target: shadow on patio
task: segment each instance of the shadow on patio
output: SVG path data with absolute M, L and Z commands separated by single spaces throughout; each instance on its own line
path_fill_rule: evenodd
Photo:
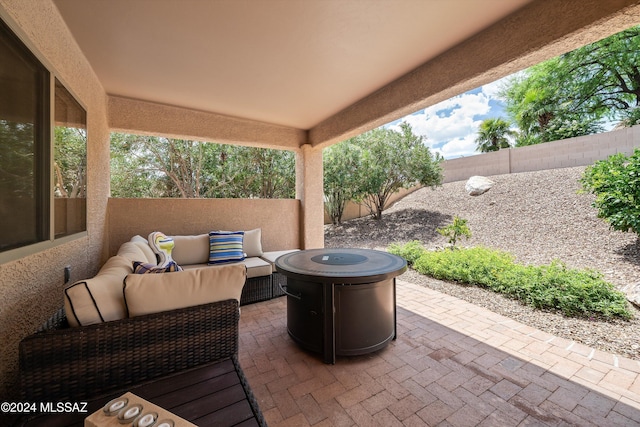
M 588 426 L 630 426 L 640 424 L 640 363 L 553 336 L 453 297 L 400 280 L 397 287 L 398 319 L 398 339 L 384 349 L 369 355 L 354 357 L 339 357 L 335 365 L 325 365 L 319 356 L 300 349 L 286 334 L 286 297 L 242 307 L 240 326 L 240 362 L 270 426 L 303 426 L 307 425 L 366 426 L 422 425 L 463 426 L 571 425 Z

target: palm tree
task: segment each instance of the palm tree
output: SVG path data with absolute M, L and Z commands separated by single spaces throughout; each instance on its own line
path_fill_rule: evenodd
M 510 123 L 500 118 L 495 118 L 493 119 L 487 119 L 482 122 L 479 127 L 478 135 L 475 141 L 477 144 L 477 150 L 484 153 L 488 152 L 497 151 L 502 148 L 510 148 L 510 143 L 507 138 L 508 136 L 515 137 L 517 133 L 510 128 Z

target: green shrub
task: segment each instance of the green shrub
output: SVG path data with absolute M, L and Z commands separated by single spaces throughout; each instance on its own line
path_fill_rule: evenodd
M 390 253 L 398 255 L 407 260 L 408 265 L 412 265 L 425 251 L 420 242 L 416 240 L 413 240 L 403 245 L 395 243 L 390 245 L 388 249 Z
M 406 258 L 417 272 L 436 278 L 484 287 L 519 300 L 524 303 L 540 309 L 552 309 L 561 311 L 565 316 L 610 318 L 617 317 L 628 319 L 632 317 L 624 294 L 616 290 L 613 285 L 605 281 L 600 273 L 593 270 L 571 269 L 559 261 L 553 261 L 550 265 L 532 266 L 517 264 L 511 254 L 482 247 L 466 248 L 454 251 L 427 251 L 418 242 L 414 241 L 403 245 L 393 245 L 389 248 L 390 252 Z
M 610 223 L 612 229 L 626 232 L 631 231 L 640 235 L 640 149 L 635 149 L 634 153 L 630 156 L 620 153 L 611 156 L 607 159 L 599 161 L 585 170 L 581 179 L 583 189 L 594 194 L 596 198 L 593 204 L 598 210 L 598 217 L 603 218 Z
M 455 215 L 453 223 L 441 228 L 436 229 L 437 232 L 442 235 L 449 238 L 448 242 L 451 246 L 451 249 L 455 249 L 458 239 L 464 236 L 467 239 L 471 237 L 471 232 L 467 224 L 467 220 L 459 217 Z

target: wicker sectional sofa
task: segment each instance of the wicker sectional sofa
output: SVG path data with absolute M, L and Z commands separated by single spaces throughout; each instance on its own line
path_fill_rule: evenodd
M 196 236 L 172 236 L 175 241 L 174 259 L 185 270 L 163 274 L 133 274 L 132 261 L 155 261 L 153 253 L 145 248 L 146 239 L 136 236 L 122 245 L 116 255 L 110 258 L 94 278 L 74 283 L 65 289 L 65 304 L 38 332 L 21 340 L 19 351 L 22 398 L 29 401 L 86 399 L 208 363 L 232 359 L 239 373 L 243 377 L 237 360 L 238 342 L 239 306 L 280 296 L 279 285 L 283 278 L 276 274 L 272 264 L 278 256 L 290 251 L 262 253 L 260 257 L 251 256 L 242 262 L 211 266 L 194 261 L 203 260 L 202 255 L 192 249 L 204 243 L 204 235 Z M 171 293 L 173 289 L 186 286 L 186 291 Z M 254 405 L 257 418 L 261 419 L 258 407 Z M 218 289 L 212 290 L 211 283 L 218 283 Z
M 185 271 L 166 274 L 133 275 L 135 262 L 154 265 L 158 262 L 157 255 L 150 246 L 148 239 L 138 236 L 132 237 L 130 241 L 123 243 L 116 254 L 107 261 L 95 277 L 78 281 L 65 288 L 63 296 L 66 315 L 70 326 L 87 326 L 93 324 L 122 319 L 128 317 L 131 307 L 123 296 L 123 281 L 140 280 L 146 282 L 160 282 L 174 275 L 189 277 L 189 271 L 216 268 L 231 264 L 242 264 L 246 269 L 246 280 L 239 300 L 241 305 L 267 300 L 282 294 L 279 284 L 284 279 L 273 267 L 276 258 L 295 249 L 281 251 L 263 252 L 261 241 L 261 229 L 244 231 L 243 242 L 243 250 L 246 255 L 245 259 L 237 262 L 221 264 L 209 264 L 210 248 L 209 234 L 168 236 L 175 242 L 172 253 L 173 260 Z

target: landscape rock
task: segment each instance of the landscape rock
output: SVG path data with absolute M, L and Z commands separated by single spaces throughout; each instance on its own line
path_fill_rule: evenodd
M 465 185 L 465 189 L 469 195 L 474 196 L 480 195 L 486 192 L 491 189 L 495 182 L 485 177 L 481 176 L 473 176 L 468 179 Z
M 629 302 L 640 308 L 640 281 L 639 283 L 623 285 L 619 290 L 625 294 Z

